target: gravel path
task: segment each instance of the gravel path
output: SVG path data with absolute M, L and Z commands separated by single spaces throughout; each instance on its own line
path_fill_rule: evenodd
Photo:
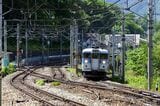
M 32 99 L 26 95 L 17 90 L 10 85 L 10 80 L 11 78 L 21 72 L 16 72 L 7 76 L 2 79 L 2 106 L 42 106 L 39 102 Z

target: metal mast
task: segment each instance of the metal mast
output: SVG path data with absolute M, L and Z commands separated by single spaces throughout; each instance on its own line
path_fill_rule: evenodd
M 152 89 L 151 88 L 152 82 L 152 43 L 153 29 L 153 0 L 148 0 L 148 90 Z
M 122 76 L 122 79 L 121 79 L 123 83 L 125 80 L 125 19 L 124 8 L 123 10 L 122 23 L 122 49 L 121 56 L 121 60 L 122 66 L 121 64 L 121 69 L 122 73 L 121 71 L 122 75 L 121 73 Z
M 19 69 L 19 56 L 20 54 L 19 49 L 19 45 L 20 41 L 19 43 L 20 39 L 19 37 L 20 33 L 20 26 L 21 25 L 17 24 L 17 60 L 16 58 L 17 62 L 17 66 Z
M 25 55 L 26 61 L 25 65 L 29 66 L 28 65 L 28 33 L 26 29 L 25 36 Z
M 75 43 L 74 41 L 75 45 L 74 43 L 75 47 L 74 49 L 75 51 L 75 59 L 76 65 L 75 63 L 76 67 L 76 73 L 78 70 L 78 61 L 79 63 L 78 59 L 79 61 L 78 48 L 78 26 L 76 20 L 74 20 L 74 36 L 75 40 L 74 38 Z
M 74 28 L 73 25 L 70 25 L 70 65 L 72 69 L 73 67 L 73 46 L 74 38 L 73 40 L 74 31 L 73 33 Z
M 5 59 L 7 55 L 7 25 L 6 27 L 7 24 L 5 19 L 4 21 L 4 54 L 5 58 L 4 56 Z
M 112 73 L 112 77 L 114 77 L 115 69 L 115 54 L 114 56 L 115 50 L 115 39 L 114 41 L 115 37 L 114 27 L 112 30 L 112 67 L 113 65 Z
M 0 0 L 0 53 L 2 53 L 2 14 L 3 16 L 2 11 L 2 0 Z

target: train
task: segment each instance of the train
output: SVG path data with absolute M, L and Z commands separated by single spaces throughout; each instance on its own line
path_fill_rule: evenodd
M 93 78 L 97 77 L 102 78 L 106 77 L 107 70 L 109 69 L 109 51 L 107 49 L 97 48 L 85 48 L 87 49 L 83 49 L 82 52 L 82 75 L 87 78 Z

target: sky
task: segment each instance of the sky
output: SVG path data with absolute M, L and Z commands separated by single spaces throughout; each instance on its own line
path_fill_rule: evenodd
M 139 3 L 131 8 L 131 10 L 137 13 L 138 13 L 138 14 L 143 16 L 143 15 L 147 14 L 148 8 L 148 0 L 141 0 L 143 1 Z M 154 19 L 157 18 L 155 19 L 160 21 L 160 8 L 159 4 L 160 6 L 160 0 L 155 0 L 156 8 L 156 13 L 158 13 L 159 15 L 156 15 L 156 18 L 154 14 Z M 126 0 L 120 0 L 118 3 L 119 6 L 124 7 L 125 6 L 126 8 Z M 129 7 L 135 3 L 139 1 L 140 0 L 128 0 L 128 3 Z M 108 2 L 114 3 L 115 2 L 119 0 L 105 0 Z

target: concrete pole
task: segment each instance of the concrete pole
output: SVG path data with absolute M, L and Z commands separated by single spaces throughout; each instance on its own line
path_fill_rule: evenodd
M 122 43 L 121 41 L 122 45 L 121 60 L 121 64 L 122 62 L 121 67 L 121 72 L 122 70 L 121 74 L 122 73 L 121 75 L 122 79 L 121 79 L 124 84 L 125 80 L 125 18 L 124 9 L 123 11 L 122 24 Z
M 62 32 L 60 35 L 60 55 L 62 61 Z
M 75 52 L 76 66 L 76 71 L 78 74 L 78 65 L 79 61 L 77 60 L 79 60 L 78 47 L 78 26 L 76 20 L 74 22 L 74 28 L 75 42 Z
M 152 45 L 153 47 L 152 43 L 153 29 L 153 0 L 148 0 L 148 90 L 151 90 L 152 82 Z
M 25 55 L 26 61 L 25 65 L 28 65 L 28 33 L 26 29 L 25 36 Z
M 115 34 L 113 29 L 112 34 L 112 68 L 113 66 L 112 73 L 112 79 L 114 77 L 115 67 L 115 58 L 114 54 L 115 50 L 115 39 L 114 41 L 115 37 Z
M 44 33 L 44 29 L 42 29 L 42 63 L 40 64 L 44 64 L 44 38 L 45 34 Z
M 7 55 L 7 24 L 5 20 L 4 21 L 4 53 L 6 57 Z
M 73 28 L 74 28 L 72 24 L 70 27 L 70 65 L 72 69 L 73 67 L 73 41 L 74 43 L 73 39 L 74 41 L 73 36 L 74 35 Z
M 2 53 L 2 0 L 0 0 L 0 53 Z
M 20 31 L 20 26 L 21 25 L 17 24 L 17 60 L 16 58 L 17 62 L 17 66 L 19 69 L 19 57 L 20 53 L 19 49 L 19 45 L 20 41 L 19 43 L 20 37 L 19 39 Z
M 2 0 L 0 0 L 0 56 L 2 52 Z M 0 76 L 0 106 L 1 106 L 1 94 L 3 94 L 1 92 L 2 91 L 1 86 L 2 85 L 1 82 L 2 80 L 1 80 L 2 79 L 2 76 Z M 0 63 L 3 61 L 1 60 L 2 58 L 0 59 L 1 62 Z M 1 64 L 0 64 L 1 65 Z M 1 67 L 1 66 L 0 67 Z M 0 68 L 1 69 L 1 68 Z

